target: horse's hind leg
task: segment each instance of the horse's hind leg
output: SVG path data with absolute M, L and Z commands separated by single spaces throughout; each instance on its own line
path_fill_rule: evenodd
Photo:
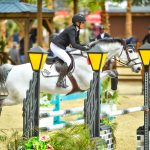
M 2 112 L 2 107 L 0 107 L 0 117 Z
M 2 110 L 3 100 L 0 100 L 0 115 L 1 117 Z

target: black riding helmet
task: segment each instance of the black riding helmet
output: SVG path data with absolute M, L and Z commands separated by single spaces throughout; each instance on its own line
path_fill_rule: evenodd
M 85 17 L 81 14 L 75 14 L 72 18 L 72 22 L 75 26 L 76 24 L 76 22 L 85 22 L 86 21 Z

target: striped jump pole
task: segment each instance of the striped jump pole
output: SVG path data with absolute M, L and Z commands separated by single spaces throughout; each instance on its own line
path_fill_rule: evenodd
M 76 108 L 69 109 L 63 110 L 55 111 L 41 110 L 40 114 L 40 118 L 52 117 L 59 116 L 63 116 L 69 114 L 73 114 L 71 115 L 83 112 L 84 107 L 83 109 L 83 107 L 78 107 Z
M 57 116 L 62 116 L 70 114 L 72 115 L 83 112 L 84 107 L 78 107 L 70 109 L 69 109 L 57 111 L 53 111 L 43 110 L 40 112 L 40 118 L 52 117 Z M 100 118 L 113 117 L 121 115 L 123 115 L 135 112 L 142 111 L 147 111 L 147 107 L 143 106 L 138 106 L 136 107 L 128 108 L 120 110 L 118 110 L 107 113 L 100 114 Z
M 44 111 L 40 113 L 40 117 L 42 120 L 42 118 L 58 116 L 58 115 L 63 116 L 63 115 L 72 114 L 72 115 L 75 114 L 82 112 L 83 112 L 83 107 L 79 107 L 75 108 L 69 109 L 57 111 L 54 112 L 54 111 L 45 112 L 49 110 L 41 110 Z M 139 107 L 134 107 L 120 110 L 116 110 L 116 111 L 109 112 L 109 114 L 105 113 L 104 114 L 100 114 L 100 119 L 108 117 L 115 117 L 121 115 L 129 114 L 130 113 L 142 111 L 146 111 L 148 109 L 144 106 L 137 106 Z M 41 125 L 40 130 L 45 131 L 50 131 L 54 130 L 61 129 L 67 126 L 67 125 L 84 124 L 84 120 L 82 119 L 80 120 L 72 121 L 67 123 L 63 123 L 55 125 L 50 125 L 49 123 L 43 124 Z
M 55 106 L 54 111 L 56 112 L 61 110 L 60 107 L 60 102 L 63 101 L 69 101 L 83 99 L 87 98 L 87 91 L 83 92 L 80 92 L 67 95 L 61 95 L 57 94 L 53 96 L 52 97 L 51 104 L 53 104 Z M 63 122 L 60 117 L 59 114 L 58 116 L 54 116 L 54 124 L 59 124 Z
M 121 115 L 123 115 L 135 112 L 143 111 L 147 111 L 147 107 L 143 106 L 137 106 L 139 107 L 134 107 L 120 110 L 113 111 L 108 114 L 109 113 L 100 114 L 101 119 L 102 118 L 111 117 L 115 117 Z

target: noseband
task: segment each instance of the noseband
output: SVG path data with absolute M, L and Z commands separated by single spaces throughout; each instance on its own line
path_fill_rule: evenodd
M 121 62 L 123 61 L 118 60 L 115 58 L 116 61 L 125 66 L 129 66 L 133 67 L 135 65 L 143 63 L 141 62 L 138 63 L 134 61 L 140 58 L 137 58 L 139 57 L 132 59 L 131 60 L 129 53 L 129 49 L 133 49 L 132 50 L 134 49 L 133 45 L 132 48 L 130 44 L 129 46 L 127 45 L 126 47 L 124 46 L 121 51 L 119 56 L 117 57 L 120 58 L 124 50 L 126 54 L 128 60 L 127 63 Z M 133 63 L 134 64 L 130 65 L 131 61 Z

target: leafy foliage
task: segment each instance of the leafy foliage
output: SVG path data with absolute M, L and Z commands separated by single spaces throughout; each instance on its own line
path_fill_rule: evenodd
M 150 0 L 127 0 L 128 1 L 132 1 L 132 5 L 139 6 L 145 6 L 150 5 Z M 112 0 L 110 1 L 119 3 L 125 1 L 125 0 Z
M 79 125 L 81 126 L 74 126 L 62 129 L 61 131 L 54 132 L 53 136 L 52 134 L 51 137 L 51 143 L 55 150 L 86 150 L 84 149 L 90 150 L 95 148 L 97 142 L 100 142 L 100 148 L 97 149 L 99 150 L 106 145 L 105 144 L 104 141 L 100 139 L 96 139 L 91 141 L 90 136 L 90 135 L 89 131 L 87 127 L 83 125 Z
M 46 107 L 50 107 L 53 106 L 50 101 L 51 101 L 52 95 L 50 94 L 44 93 L 40 93 L 40 106 Z
M 114 134 L 117 128 L 117 123 L 116 122 L 109 119 L 110 118 L 104 118 L 106 119 L 102 119 L 102 123 L 104 123 L 106 125 L 110 126 L 112 130 L 110 131 L 112 131 L 113 141 L 114 149 L 116 146 L 116 138 Z
M 11 36 L 15 33 L 19 31 L 19 29 L 16 23 L 12 20 L 8 20 L 6 24 L 6 29 L 8 36 Z
M 111 102 L 116 103 L 117 101 L 118 95 L 118 91 L 114 91 L 114 93 L 112 95 L 106 96 L 106 94 L 109 89 L 110 81 L 110 77 L 107 78 L 107 79 L 103 81 L 102 86 L 102 101 L 103 103 L 107 103 Z
M 33 137 L 29 139 L 25 144 L 25 149 L 28 150 L 32 149 L 37 150 L 46 150 L 48 148 L 50 141 L 50 139 L 48 138 L 44 140 L 40 140 L 39 137 Z M 53 148 L 50 149 L 53 150 Z
M 5 38 L 1 36 L 0 39 L 0 52 L 4 52 L 5 47 L 7 43 L 6 39 Z
M 85 0 L 81 0 L 79 4 L 80 7 L 85 7 L 89 9 L 89 10 L 93 12 L 102 8 L 101 7 L 99 4 L 101 1 L 102 0 L 87 0 L 89 1 Z
M 7 145 L 7 149 L 10 150 L 20 150 L 18 149 L 27 150 L 32 150 L 30 149 L 37 150 L 91 150 L 95 149 L 95 148 L 98 143 L 98 147 L 97 150 L 102 150 L 100 149 L 105 148 L 105 141 L 99 138 L 90 139 L 90 134 L 88 128 L 84 125 L 76 125 L 74 126 L 69 126 L 61 130 L 50 132 L 49 136 L 42 136 L 41 138 L 35 137 L 33 137 L 29 139 L 22 138 L 18 131 L 13 131 L 11 135 L 10 135 L 5 132 L 0 131 L 0 142 L 5 142 Z
M 16 150 L 20 148 L 21 146 L 22 144 L 23 146 L 24 140 L 21 136 L 19 132 L 20 131 L 14 130 L 12 130 L 10 134 L 10 130 L 8 133 L 8 130 L 0 130 L 0 143 L 5 143 L 5 144 L 7 148 L 7 150 Z

